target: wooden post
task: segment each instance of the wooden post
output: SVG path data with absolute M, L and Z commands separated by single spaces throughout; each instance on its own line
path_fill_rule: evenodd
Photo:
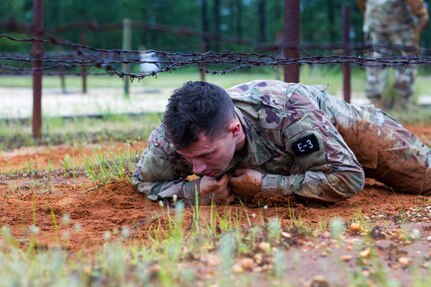
M 285 47 L 284 50 L 284 57 L 290 59 L 295 58 L 299 58 L 300 54 L 298 48 L 300 37 L 300 9 L 299 0 L 285 0 L 284 5 L 285 14 L 284 23 L 284 39 L 283 43 Z M 299 64 L 291 64 L 287 65 L 284 65 L 284 81 L 298 83 L 299 81 L 299 76 L 300 68 Z
M 85 94 L 87 93 L 87 66 L 85 65 L 81 65 L 82 86 L 82 93 Z M 86 34 L 85 32 L 81 32 L 80 37 L 80 41 L 81 45 L 87 45 L 87 39 Z
M 201 0 L 201 22 L 203 34 L 201 42 L 201 51 L 204 53 L 208 51 L 209 47 L 209 41 L 208 37 L 205 33 L 209 32 L 208 31 L 208 27 L 207 6 L 207 1 L 205 0 Z M 205 78 L 206 74 L 204 70 L 200 71 L 200 77 L 201 81 L 205 81 Z M 198 68 L 202 69 L 206 67 L 202 64 L 198 64 Z
M 32 44 L 32 57 L 36 59 L 36 60 L 32 61 L 33 75 L 33 104 L 32 127 L 32 133 L 34 138 L 41 138 L 42 114 L 42 62 L 37 60 L 41 58 L 43 55 L 43 42 L 39 41 L 34 41 Z M 36 38 L 42 39 L 44 34 L 43 29 L 43 0 L 33 0 L 33 37 Z
M 123 18 L 123 45 L 122 49 L 125 50 L 131 50 L 132 41 L 131 24 L 131 20 L 127 18 Z M 130 88 L 129 85 L 130 81 L 129 76 L 124 76 L 124 97 L 129 97 Z M 131 70 L 131 65 L 124 62 L 123 67 L 123 72 L 128 74 Z
M 343 48 L 345 57 L 350 55 L 350 8 L 348 4 L 344 4 L 342 8 L 343 28 Z M 351 99 L 351 68 L 350 63 L 346 62 L 342 64 L 343 78 L 343 97 L 346 102 L 350 103 Z
M 63 94 L 66 94 L 66 90 L 65 75 L 65 71 L 64 66 L 60 66 L 60 75 L 61 89 Z

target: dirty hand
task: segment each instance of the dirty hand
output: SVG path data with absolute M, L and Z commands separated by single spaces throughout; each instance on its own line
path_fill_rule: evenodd
M 243 199 L 250 199 L 254 197 L 257 193 L 261 191 L 262 178 L 263 174 L 257 170 L 249 169 L 238 169 L 230 176 L 229 183 L 232 193 L 238 196 Z
M 225 174 L 222 178 L 218 180 L 212 177 L 204 176 L 200 179 L 199 192 L 198 196 L 199 204 L 210 204 L 216 201 L 224 201 L 228 203 L 234 199 L 230 194 L 230 189 L 228 185 L 229 181 L 229 176 Z

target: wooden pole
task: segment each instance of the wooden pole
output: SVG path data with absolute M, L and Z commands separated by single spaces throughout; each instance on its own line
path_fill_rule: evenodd
M 284 57 L 290 59 L 299 58 L 299 52 L 298 47 L 300 39 L 300 9 L 299 0 L 285 0 L 284 5 L 285 14 L 284 23 L 284 39 L 283 43 L 285 47 L 284 50 Z M 290 64 L 284 66 L 284 81 L 298 83 L 299 79 L 300 66 L 297 64 Z
M 87 66 L 85 65 L 81 65 L 82 86 L 82 93 L 85 94 L 87 93 Z M 86 34 L 85 32 L 81 32 L 80 37 L 80 43 L 83 45 L 87 45 L 87 39 Z
M 64 66 L 60 66 L 60 78 L 62 93 L 65 94 L 66 94 L 66 90 L 65 75 L 65 71 Z
M 203 53 L 207 52 L 209 49 L 209 40 L 207 35 L 204 34 L 208 32 L 208 27 L 207 6 L 207 1 L 205 0 L 201 0 L 201 22 L 203 34 L 201 41 L 201 49 Z M 206 72 L 202 70 L 206 67 L 202 64 L 197 64 L 200 69 L 200 77 L 201 81 L 205 81 Z
M 123 45 L 122 49 L 125 50 L 131 50 L 132 41 L 131 24 L 131 20 L 127 18 L 123 18 Z M 124 97 L 129 97 L 130 88 L 129 85 L 130 81 L 129 76 L 125 76 L 123 80 L 124 80 Z M 128 74 L 131 70 L 131 65 L 124 62 L 123 67 L 123 72 Z
M 41 138 L 42 114 L 42 62 L 37 60 L 42 58 L 44 52 L 43 49 L 43 42 L 39 41 L 33 41 L 32 48 L 32 57 L 36 59 L 32 61 L 33 75 L 33 104 L 32 127 L 32 133 L 34 138 Z M 43 28 L 43 0 L 33 0 L 33 37 L 38 39 L 42 39 L 44 33 Z
M 344 4 L 342 8 L 343 28 L 343 48 L 345 56 L 349 56 L 351 51 L 350 50 L 350 8 L 348 4 Z M 351 68 L 350 63 L 346 62 L 342 64 L 343 78 L 343 97 L 346 102 L 350 103 L 351 99 Z

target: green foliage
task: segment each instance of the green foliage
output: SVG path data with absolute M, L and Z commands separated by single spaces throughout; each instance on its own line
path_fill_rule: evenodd
M 121 23 L 123 19 L 127 17 L 133 21 L 139 21 L 176 27 L 189 27 L 198 31 L 202 31 L 201 14 L 201 0 L 182 1 L 166 0 L 151 1 L 147 0 L 104 0 L 102 9 L 99 2 L 91 3 L 67 0 L 47 1 L 44 4 L 45 28 L 49 30 L 73 22 L 88 23 L 93 20 L 101 24 L 114 23 Z M 215 7 L 217 1 L 207 1 L 207 12 L 208 32 L 218 32 L 225 36 L 242 38 L 260 43 L 274 44 L 277 36 L 284 30 L 284 1 L 265 1 L 255 0 L 243 1 L 231 0 L 229 1 L 218 1 L 219 6 Z M 301 39 L 305 42 L 341 42 L 342 21 L 341 16 L 341 10 L 346 1 L 336 0 L 308 0 L 301 2 Z M 163 50 L 190 51 L 201 51 L 201 40 L 199 36 L 185 37 L 178 33 L 162 33 L 156 30 L 133 29 L 132 40 L 132 50 L 141 48 Z M 18 21 L 30 23 L 32 19 L 32 2 L 25 0 L 3 1 L 0 5 L 1 18 L 14 18 Z M 102 48 L 121 48 L 122 38 L 122 29 L 106 31 L 86 29 L 88 44 Z M 362 16 L 354 1 L 351 5 L 351 25 L 353 41 L 362 41 Z M 214 39 L 209 39 L 209 49 L 214 51 L 235 50 L 252 50 L 253 47 L 235 44 L 230 41 L 218 41 Z M 83 30 L 77 27 L 62 31 L 60 37 L 75 42 L 79 41 Z

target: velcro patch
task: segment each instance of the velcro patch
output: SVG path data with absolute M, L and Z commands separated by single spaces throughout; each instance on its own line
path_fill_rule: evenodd
M 306 155 L 314 152 L 320 150 L 319 144 L 317 139 L 315 135 L 311 134 L 301 138 L 293 143 L 291 147 L 293 151 L 296 155 Z

